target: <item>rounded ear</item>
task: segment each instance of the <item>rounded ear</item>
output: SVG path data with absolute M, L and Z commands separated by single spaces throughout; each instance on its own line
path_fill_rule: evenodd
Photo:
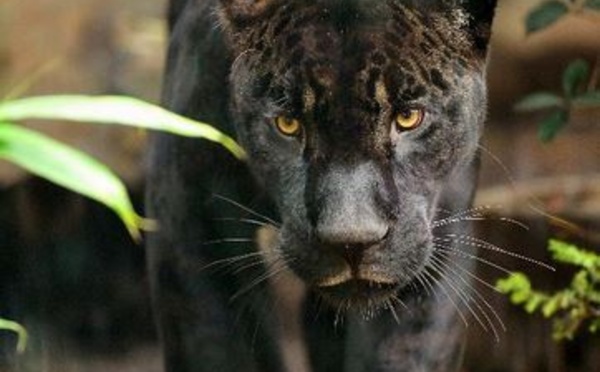
M 277 0 L 221 0 L 220 2 L 224 14 L 228 21 L 235 25 L 236 24 L 242 24 L 256 17 L 261 15 L 268 10 L 273 3 L 277 2 Z
M 497 5 L 497 0 L 464 0 L 463 2 L 468 16 L 467 29 L 473 41 L 474 45 L 478 52 L 484 55 L 486 54 L 491 34 L 491 28 Z

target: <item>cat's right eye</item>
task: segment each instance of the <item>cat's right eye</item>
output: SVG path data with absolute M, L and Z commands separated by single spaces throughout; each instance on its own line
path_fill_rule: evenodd
M 425 115 L 424 110 L 420 109 L 407 109 L 409 110 L 401 111 L 396 117 L 395 122 L 397 130 L 402 132 L 412 130 L 418 128 L 422 123 L 424 119 Z
M 289 137 L 297 136 L 301 133 L 302 125 L 300 121 L 296 119 L 283 116 L 278 116 L 274 121 L 274 123 L 279 132 L 286 136 L 291 136 Z

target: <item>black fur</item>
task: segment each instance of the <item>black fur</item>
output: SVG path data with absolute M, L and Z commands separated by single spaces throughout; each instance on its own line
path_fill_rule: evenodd
M 152 137 L 147 197 L 148 215 L 158 220 L 161 229 L 148 237 L 148 260 L 155 308 L 168 371 L 284 371 L 291 361 L 283 349 L 288 331 L 281 328 L 287 309 L 279 291 L 266 280 L 246 289 L 270 270 L 290 269 L 308 287 L 299 320 L 304 330 L 296 335 L 305 344 L 311 371 L 451 371 L 459 366 L 461 328 L 452 299 L 437 300 L 425 292 L 444 285 L 446 278 L 422 279 L 435 254 L 434 241 L 446 233 L 468 234 L 469 226 L 434 227 L 442 209 L 452 214 L 469 208 L 473 197 L 477 167 L 476 148 L 485 114 L 484 58 L 495 1 L 467 3 L 447 0 L 408 1 L 392 0 L 173 0 L 169 9 L 170 41 L 162 102 L 169 109 L 212 124 L 238 138 L 251 156 L 246 165 L 212 143 L 159 134 Z M 242 204 L 281 224 L 275 244 L 267 249 L 279 261 L 272 267 L 248 259 L 226 265 L 219 261 L 257 251 L 253 243 L 222 242 L 235 236 L 254 240 L 256 227 L 238 219 L 261 219 L 237 204 Z M 413 107 L 423 107 L 427 114 L 421 129 L 406 133 L 394 129 L 394 116 Z M 291 138 L 280 135 L 273 124 L 277 116 L 297 118 L 303 125 L 301 136 Z M 322 284 L 343 274 L 354 278 L 340 285 Z M 419 283 L 431 280 L 431 289 Z

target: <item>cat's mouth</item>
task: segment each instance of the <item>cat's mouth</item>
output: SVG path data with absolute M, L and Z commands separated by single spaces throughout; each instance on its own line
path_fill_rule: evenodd
M 356 306 L 361 307 L 367 306 L 371 307 L 386 303 L 396 295 L 400 287 L 399 284 L 389 280 L 369 280 L 360 278 L 352 278 L 337 283 L 332 281 L 323 285 L 318 285 L 316 288 L 325 300 L 335 305 L 342 305 L 348 307 Z
M 335 305 L 342 305 L 346 307 L 351 307 L 355 306 L 361 308 L 365 306 L 371 307 L 380 305 L 388 301 L 395 296 L 398 290 L 399 286 L 395 284 L 369 281 L 358 279 L 354 279 L 334 286 L 324 287 L 318 287 L 318 290 L 325 300 Z

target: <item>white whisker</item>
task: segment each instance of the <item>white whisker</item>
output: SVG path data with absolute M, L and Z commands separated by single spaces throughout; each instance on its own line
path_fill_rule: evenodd
M 262 259 L 262 254 L 258 252 L 253 252 L 251 253 L 245 254 L 237 256 L 229 257 L 217 260 L 214 261 L 200 268 L 199 270 L 202 271 L 209 269 L 221 268 L 245 261 L 245 260 L 258 259 Z
M 254 219 L 242 218 L 236 218 L 230 217 L 228 218 L 215 218 L 210 220 L 214 221 L 233 222 L 235 222 L 244 223 L 257 226 L 264 227 L 271 226 L 270 224 L 265 222 Z
M 224 196 L 219 194 L 213 194 L 215 198 L 221 200 L 230 204 L 242 210 L 275 226 L 279 228 L 280 224 L 275 221 L 267 216 L 263 215 L 248 207 L 243 205 L 242 204 Z
M 259 276 L 248 284 L 244 286 L 230 297 L 230 302 L 234 301 L 241 296 L 253 289 L 267 280 L 276 276 L 282 273 L 287 269 L 287 265 L 282 260 L 278 260 L 268 267 L 267 271 Z
M 513 273 L 506 268 L 491 261 L 482 258 L 472 254 L 467 253 L 458 249 L 452 248 L 448 246 L 444 245 L 435 244 L 434 249 L 440 253 L 446 254 L 450 254 L 464 258 L 476 261 L 498 270 L 509 275 Z
M 441 268 L 456 276 L 461 282 L 469 287 L 469 292 L 473 294 L 476 298 L 471 295 L 469 296 L 474 302 L 487 321 L 494 335 L 496 342 L 500 342 L 500 336 L 495 324 L 490 317 L 487 311 L 483 308 L 481 306 L 477 300 L 483 303 L 486 308 L 490 311 L 504 332 L 506 331 L 506 326 L 497 312 L 480 292 L 473 286 L 472 286 L 470 281 L 451 267 L 448 262 L 443 261 L 441 258 L 433 256 L 433 258 Z M 468 271 L 463 269 L 464 273 L 470 274 Z M 457 267 L 458 267 L 454 262 L 450 261 L 452 263 Z
M 457 295 L 459 300 L 464 304 L 467 309 L 473 316 L 479 325 L 487 332 L 488 328 L 487 327 L 478 314 L 478 312 L 471 306 L 472 298 L 470 295 L 460 288 L 459 284 L 450 277 L 444 271 L 436 261 L 434 255 L 430 263 L 431 267 L 441 278 L 440 283 L 446 283 L 450 289 L 452 291 Z M 481 311 L 479 304 L 475 302 L 475 306 Z
M 469 327 L 469 323 L 466 318 L 464 314 L 453 298 L 449 293 L 446 287 L 441 284 L 433 275 L 426 270 L 422 271 L 422 273 L 432 281 L 429 283 L 436 283 L 438 284 L 438 288 L 440 288 L 444 294 L 448 299 L 457 312 L 457 313 L 462 320 L 465 326 L 465 327 Z M 430 269 L 430 266 L 426 267 Z
M 530 258 L 529 257 L 506 250 L 496 245 L 481 239 L 475 237 L 464 235 L 449 234 L 445 235 L 451 239 L 449 240 L 440 239 L 443 242 L 449 243 L 453 242 L 465 245 L 483 249 L 506 255 L 520 260 L 534 264 L 538 266 L 546 269 L 555 273 L 556 269 L 555 268 L 543 262 Z

